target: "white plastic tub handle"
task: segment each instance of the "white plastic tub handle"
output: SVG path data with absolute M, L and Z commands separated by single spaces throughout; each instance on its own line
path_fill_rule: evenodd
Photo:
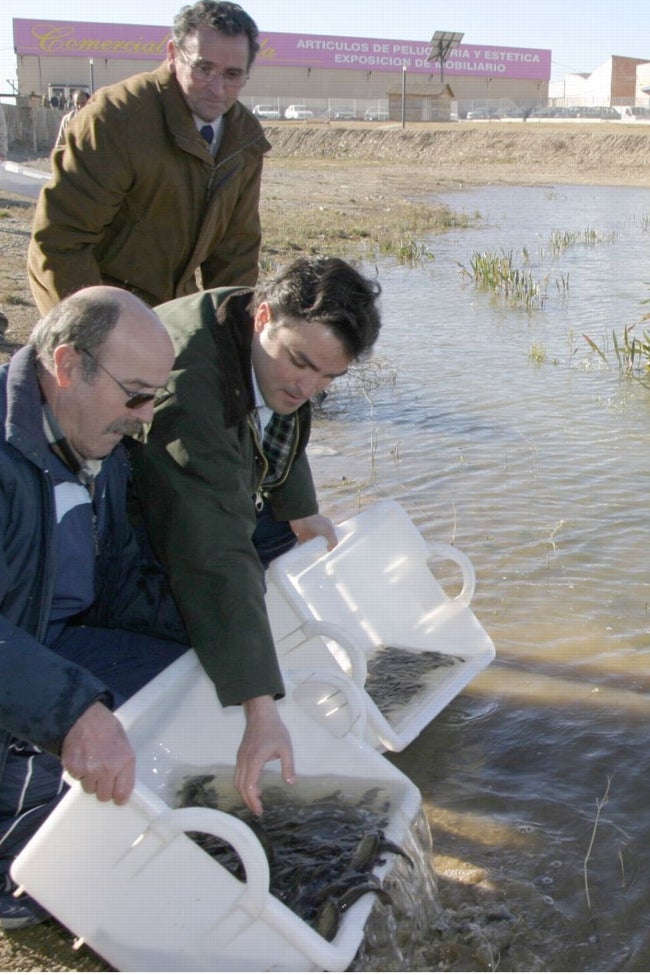
M 475 570 L 471 561 L 465 554 L 454 547 L 445 543 L 432 543 L 428 545 L 431 558 L 435 556 L 445 560 L 453 561 L 460 567 L 463 577 L 463 585 L 461 590 L 451 601 L 463 606 L 469 606 L 474 594 L 476 582 Z
M 342 692 L 350 709 L 350 721 L 348 729 L 339 738 L 351 733 L 363 739 L 366 735 L 368 718 L 368 695 L 363 691 L 348 677 L 338 669 L 329 670 L 322 668 L 299 668 L 289 671 L 289 677 L 295 684 L 302 684 L 312 682 L 324 683 Z
M 322 636 L 335 641 L 346 653 L 350 661 L 352 679 L 360 688 L 364 687 L 367 676 L 367 659 L 365 653 L 354 643 L 352 638 L 343 627 L 326 621 L 316 620 L 306 620 L 301 625 L 302 630 L 307 638 Z
M 148 829 L 167 843 L 180 833 L 193 832 L 209 833 L 231 844 L 241 859 L 246 875 L 246 882 L 243 886 L 242 895 L 233 906 L 244 908 L 251 916 L 259 916 L 264 909 L 270 896 L 269 891 L 270 877 L 267 857 L 258 839 L 249 827 L 236 817 L 217 810 L 203 807 L 186 807 L 171 810 L 159 816 L 149 824 Z

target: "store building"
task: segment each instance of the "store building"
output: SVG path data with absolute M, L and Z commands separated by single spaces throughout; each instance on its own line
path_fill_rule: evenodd
M 289 104 L 304 104 L 319 117 L 343 107 L 360 118 L 368 110 L 390 111 L 392 118 L 401 103 L 393 96 L 405 81 L 407 94 L 412 89 L 411 105 L 415 114 L 437 120 L 446 101 L 450 112 L 462 115 L 473 108 L 490 107 L 498 110 L 512 106 L 535 107 L 547 103 L 552 53 L 548 50 L 477 45 L 462 40 L 442 62 L 431 60 L 431 42 L 266 32 L 260 31 L 260 51 L 240 100 L 251 107 L 259 103 L 276 105 L 282 114 Z M 164 59 L 169 27 L 13 19 L 19 96 L 27 105 L 29 98 L 66 100 L 73 88 L 95 89 L 156 66 Z M 454 98 L 446 96 L 445 85 Z

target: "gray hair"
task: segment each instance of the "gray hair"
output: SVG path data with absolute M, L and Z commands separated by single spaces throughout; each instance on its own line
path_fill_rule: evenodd
M 41 363 L 48 368 L 52 367 L 54 352 L 59 346 L 69 344 L 79 351 L 86 351 L 91 355 L 82 357 L 82 372 L 84 379 L 89 380 L 96 374 L 98 368 L 93 358 L 100 349 L 117 323 L 124 306 L 115 295 L 98 295 L 94 289 L 93 295 L 79 292 L 63 300 L 36 324 L 29 337 L 29 344 L 34 348 Z
M 230 37 L 238 36 L 243 34 L 247 35 L 249 46 L 249 57 L 248 66 L 251 66 L 259 49 L 258 36 L 258 29 L 254 21 L 238 4 L 221 0 L 199 0 L 195 4 L 184 6 L 174 18 L 172 33 L 172 40 L 176 48 L 181 48 L 188 34 L 202 27 L 209 27 L 220 33 Z

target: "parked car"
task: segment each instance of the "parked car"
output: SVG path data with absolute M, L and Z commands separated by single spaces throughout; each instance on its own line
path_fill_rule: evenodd
M 521 107 L 513 107 L 506 110 L 503 114 L 502 118 L 513 118 L 526 119 L 530 115 L 531 109 L 528 107 L 525 108 Z
M 629 106 L 620 109 L 623 118 L 628 119 L 650 119 L 650 107 L 644 106 Z
M 350 121 L 357 119 L 354 111 L 346 109 L 332 109 L 328 111 L 327 116 L 330 120 Z
M 251 112 L 259 119 L 264 120 L 279 120 L 282 116 L 280 111 L 273 106 L 267 105 L 255 105 Z
M 572 113 L 570 109 L 557 106 L 544 106 L 544 107 L 533 109 L 530 114 L 530 118 L 552 118 L 557 119 L 575 117 Z
M 608 106 L 571 106 L 567 108 L 557 108 L 562 117 L 582 118 L 620 120 L 620 115 L 615 108 Z
M 580 117 L 581 109 L 573 106 L 548 106 L 535 109 L 531 113 L 531 117 L 536 118 L 569 119 Z
M 364 120 L 369 121 L 389 121 L 389 113 L 387 110 L 379 109 L 368 109 L 364 115 Z
M 468 111 L 466 116 L 467 120 L 487 120 L 498 119 L 500 115 L 492 110 L 488 109 L 477 109 Z
M 314 118 L 314 114 L 311 110 L 307 109 L 305 105 L 293 104 L 288 106 L 284 114 L 285 119 L 298 120 L 305 120 Z

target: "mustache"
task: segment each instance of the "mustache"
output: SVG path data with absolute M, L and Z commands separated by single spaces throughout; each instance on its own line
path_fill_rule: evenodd
M 133 437 L 137 437 L 141 435 L 144 429 L 144 424 L 136 418 L 132 419 L 124 419 L 116 421 L 107 428 L 107 433 L 116 433 Z

